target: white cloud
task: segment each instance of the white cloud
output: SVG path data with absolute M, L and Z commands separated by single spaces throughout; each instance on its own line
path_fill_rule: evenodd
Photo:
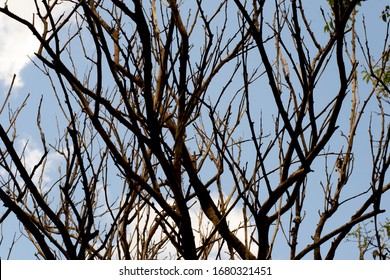
M 35 141 L 26 138 L 18 141 L 17 144 L 17 149 L 19 154 L 23 154 L 23 162 L 26 169 L 29 174 L 36 168 L 34 175 L 32 179 L 36 185 L 39 185 L 39 180 L 42 180 L 42 187 L 44 187 L 50 183 L 51 179 L 50 174 L 58 168 L 60 157 L 57 153 L 53 153 L 49 152 L 45 159 L 45 162 L 37 168 L 36 166 L 42 158 L 44 154 L 42 148 L 38 147 Z
M 245 243 L 245 235 L 248 234 L 247 238 L 248 244 L 252 253 L 257 251 L 257 245 L 250 241 L 250 236 L 253 230 L 253 220 L 247 221 L 247 234 L 244 228 L 244 219 L 243 210 L 240 205 L 236 205 L 229 213 L 226 218 L 229 228 L 239 240 L 243 243 Z M 198 227 L 200 224 L 200 229 L 201 233 L 197 231 L 194 232 L 196 233 L 195 238 L 197 243 L 200 244 L 200 235 L 209 237 L 209 235 L 214 228 L 212 224 L 207 218 L 203 212 L 201 211 L 199 207 L 194 207 L 191 212 L 191 216 L 193 224 L 193 227 Z M 216 254 L 221 254 L 221 258 L 229 258 L 228 249 L 225 242 L 221 252 L 218 246 L 220 244 L 215 244 L 209 254 L 208 259 L 213 259 L 218 255 Z M 212 193 L 212 198 L 217 201 L 219 195 L 216 193 Z M 203 215 L 201 220 L 199 214 Z
M 52 177 L 55 176 L 62 159 L 59 154 L 50 150 L 46 157 L 44 159 L 43 163 L 37 167 L 43 156 L 44 155 L 43 148 L 30 137 L 27 137 L 16 140 L 15 147 L 17 153 L 21 158 L 21 160 L 28 174 L 32 174 L 32 171 L 35 169 L 32 179 L 36 186 L 40 187 L 42 192 L 48 190 L 54 181 Z M 0 167 L 0 178 L 5 181 L 11 180 L 8 173 L 5 169 L 1 168 Z M 10 158 L 7 160 L 12 172 L 14 175 L 19 174 L 14 164 L 12 164 Z M 16 177 L 20 185 L 23 185 L 22 179 L 20 177 Z
M 39 47 L 39 42 L 33 36 L 31 31 L 26 27 L 14 20 L 0 13 L 0 66 L 0 83 L 6 86 L 11 84 L 13 75 L 16 74 L 16 77 L 14 87 L 19 87 L 23 86 L 23 81 L 21 75 L 21 71 L 30 63 L 30 59 Z M 9 10 L 22 18 L 32 22 L 36 12 L 35 1 L 8 0 L 7 3 Z M 70 1 L 65 4 L 59 5 L 55 13 L 58 15 L 70 7 Z M 34 20 L 35 25 L 38 30 L 42 30 L 42 25 L 37 17 Z M 36 2 L 41 4 L 41 0 Z
M 146 235 L 153 234 L 151 241 L 151 244 L 159 244 L 161 240 L 165 237 L 165 234 L 160 227 L 155 231 L 149 231 L 153 226 L 158 215 L 153 211 L 149 212 L 142 210 L 146 212 L 139 213 L 139 220 L 136 219 L 130 224 L 127 232 L 129 233 L 128 239 L 130 243 L 130 248 L 135 248 L 139 239 L 134 237 L 137 233 Z M 196 245 L 200 246 L 202 245 L 201 236 L 208 238 L 214 229 L 214 227 L 200 208 L 199 203 L 195 203 L 190 210 L 191 221 Z M 245 239 L 245 234 L 242 208 L 238 205 L 228 213 L 230 214 L 226 217 L 229 225 L 229 229 L 244 243 Z M 161 249 L 157 259 L 173 259 L 177 257 L 177 250 L 169 240 Z M 225 242 L 221 251 L 219 247 L 221 243 L 217 241 L 213 246 L 211 250 L 208 254 L 208 259 L 215 259 L 218 254 L 224 259 L 229 259 L 228 249 Z M 248 221 L 248 234 L 250 235 L 254 228 L 250 226 L 254 221 Z M 257 251 L 257 246 L 252 241 L 250 247 L 252 253 Z M 211 193 L 212 197 L 217 201 L 218 194 L 216 193 Z M 104 205 L 101 210 L 108 210 Z M 173 201 L 169 200 L 168 203 L 173 205 Z M 109 219 L 103 222 L 110 223 Z M 173 225 L 174 221 L 169 220 Z M 135 213 L 138 209 L 134 209 Z

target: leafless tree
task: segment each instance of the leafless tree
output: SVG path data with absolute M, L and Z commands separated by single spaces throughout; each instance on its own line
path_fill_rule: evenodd
M 20 114 L 28 103 L 28 96 L 18 105 L 9 103 L 12 85 L 1 108 L 0 197 L 3 203 L 0 221 L 3 226 L 14 215 L 21 224 L 21 233 L 36 247 L 36 257 L 41 259 L 153 259 L 168 258 L 199 259 L 271 259 L 279 249 L 289 253 L 284 258 L 299 259 L 313 255 L 314 259 L 334 259 L 342 241 L 361 222 L 378 217 L 386 208 L 380 203 L 389 189 L 390 137 L 388 106 L 389 20 L 381 46 L 372 46 L 366 33 L 364 17 L 355 15 L 359 9 L 364 13 L 364 1 L 324 1 L 317 10 L 324 20 L 315 25 L 302 0 L 248 1 L 231 0 L 211 1 L 141 1 L 38 0 L 33 18 L 21 18 L 4 4 L 0 12 L 29 29 L 40 44 L 33 61 L 52 86 L 51 95 L 57 99 L 57 104 L 46 104 L 43 96 L 37 107 L 35 124 L 43 152 L 34 162 L 26 162 L 27 142 L 22 149 L 17 148 Z M 49 106 L 57 106 L 57 128 L 45 129 L 45 110 Z M 50 171 L 48 167 L 52 155 L 56 156 L 57 172 Z M 361 144 L 370 147 L 371 160 L 363 154 Z M 358 85 L 363 75 L 372 87 Z M 54 15 L 64 4 L 68 7 L 61 15 Z M 358 161 L 366 161 L 364 175 Z M 378 251 L 378 258 L 386 258 L 385 252 Z M 9 251 L 18 241 L 16 234 Z

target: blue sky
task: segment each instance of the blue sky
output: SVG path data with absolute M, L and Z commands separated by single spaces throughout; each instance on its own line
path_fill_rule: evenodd
M 16 79 L 12 96 L 10 100 L 11 104 L 20 104 L 27 94 L 31 94 L 28 103 L 19 120 L 19 137 L 17 143 L 20 147 L 29 140 L 27 154 L 33 167 L 34 160 L 42 156 L 42 148 L 39 143 L 37 129 L 28 121 L 36 119 L 36 113 L 40 98 L 44 98 L 43 116 L 44 116 L 43 126 L 46 130 L 49 138 L 55 139 L 57 133 L 56 128 L 56 117 L 60 115 L 49 81 L 30 61 L 38 45 L 29 31 L 0 15 L 0 30 L 3 34 L 0 38 L 0 101 L 3 101 L 8 90 L 13 75 L 16 74 Z M 377 0 L 364 2 L 361 9 L 366 18 L 367 32 L 370 42 L 371 51 L 374 56 L 378 55 L 383 46 L 383 39 L 385 31 L 385 26 L 379 18 L 381 12 L 387 1 Z M 356 153 L 355 171 L 349 182 L 350 186 L 355 184 L 357 189 L 368 185 L 370 178 L 367 174 L 367 169 L 369 156 L 368 133 L 367 133 L 369 118 L 368 113 L 364 118 L 357 133 L 363 136 L 358 138 L 355 144 L 359 149 L 359 153 Z M 324 25 L 319 8 L 318 2 L 306 0 L 304 4 L 307 12 L 311 16 L 313 29 L 319 34 L 323 34 L 323 42 L 327 40 L 328 35 L 323 30 Z M 261 97 L 254 97 L 253 102 L 260 104 L 262 115 L 265 123 L 272 124 L 268 128 L 265 124 L 264 129 L 272 131 L 274 108 L 272 100 Z M 337 91 L 337 80 L 331 71 L 325 72 L 322 81 L 317 87 L 318 95 L 323 94 L 326 101 L 328 92 Z M 15 246 L 12 258 L 18 259 L 33 258 L 32 254 L 34 251 L 31 245 L 22 237 Z M 34 1 L 23 1 L 9 0 L 8 4 L 10 9 L 27 18 L 31 18 L 33 5 L 28 6 Z M 358 255 L 355 243 L 343 243 L 336 258 L 343 259 L 356 259 Z M 321 191 L 313 191 L 308 193 L 308 209 L 320 208 Z M 8 238 L 19 225 L 14 221 L 10 220 L 2 227 L 3 235 Z M 52 180 L 51 175 L 55 173 L 57 159 L 55 155 L 50 155 L 49 160 L 50 165 L 45 180 Z M 313 166 L 314 173 L 310 176 L 317 179 L 323 175 L 324 166 L 322 161 L 318 161 Z M 315 224 L 318 218 L 317 211 L 306 212 L 308 224 Z M 343 216 L 352 214 L 356 205 L 352 205 L 351 208 L 345 210 L 333 223 L 335 225 L 342 220 Z M 343 110 L 347 113 L 340 120 L 340 131 L 348 125 L 348 110 Z M 360 85 L 360 91 L 363 100 L 370 87 L 362 81 Z M 336 132 L 334 143 L 341 148 L 344 144 L 340 132 Z M 280 251 L 276 246 L 275 258 L 287 258 L 289 251 Z M 389 194 L 386 194 L 382 207 L 389 209 L 390 201 Z M 219 90 L 220 86 L 218 82 L 211 85 L 211 89 Z M 371 102 L 367 110 L 375 107 L 375 102 Z M 0 254 L 4 259 L 7 253 L 3 251 L 3 247 Z M 350 193 L 346 192 L 345 195 L 353 195 L 355 190 L 351 189 Z M 232 216 L 231 220 L 239 219 L 239 215 Z M 306 246 L 305 240 L 302 240 L 302 246 Z M 282 239 L 283 237 L 280 233 L 277 238 Z M 237 89 L 242 85 L 236 85 Z M 271 47 L 270 52 L 274 51 Z M 312 257 L 309 253 L 308 258 Z

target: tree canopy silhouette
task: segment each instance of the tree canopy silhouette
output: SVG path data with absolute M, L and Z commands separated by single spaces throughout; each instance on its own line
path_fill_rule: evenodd
M 105 0 L 53 1 L 37 1 L 33 17 L 22 18 L 5 4 L 0 8 L 0 12 L 31 31 L 40 45 L 32 61 L 52 87 L 49 94 L 57 100 L 57 104 L 46 104 L 44 95 L 34 110 L 36 119 L 28 118 L 29 126 L 35 125 L 42 152 L 39 158 L 27 159 L 30 142 L 19 148 L 22 113 L 29 104 L 28 97 L 18 105 L 9 101 L 13 91 L 11 87 L 1 109 L 0 198 L 3 203 L 0 220 L 4 227 L 15 216 L 20 223 L 22 235 L 35 246 L 37 259 L 154 259 L 166 258 L 199 259 L 271 259 L 280 250 L 285 251 L 284 258 L 334 259 L 341 244 L 358 224 L 373 219 L 376 225 L 385 208 L 381 203 L 390 186 L 388 171 L 390 161 L 389 98 L 389 19 L 378 13 L 383 20 L 382 44 L 371 45 L 364 16 L 366 2 L 359 1 L 325 1 L 308 12 L 307 3 L 300 0 L 282 1 L 177 1 Z M 54 117 L 43 113 L 47 107 L 56 107 L 57 127 L 46 128 L 45 123 Z M 377 237 L 376 244 L 378 258 L 386 259 L 386 248 Z M 10 252 L 17 241 L 16 237 L 10 244 Z M 364 79 L 368 84 L 358 84 Z

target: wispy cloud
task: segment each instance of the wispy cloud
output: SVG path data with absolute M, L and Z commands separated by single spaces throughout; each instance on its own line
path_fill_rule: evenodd
M 44 153 L 43 148 L 38 146 L 36 142 L 30 138 L 24 138 L 17 141 L 17 147 L 18 153 L 22 155 L 22 160 L 27 171 L 30 175 L 34 172 L 33 181 L 36 185 L 45 188 L 45 186 L 51 185 L 52 181 L 51 175 L 57 170 L 60 163 L 61 156 L 57 153 L 49 152 L 47 156 L 43 158 Z M 40 165 L 39 163 L 43 159 L 45 160 Z
M 45 188 L 45 186 L 50 186 L 53 182 L 52 176 L 55 177 L 55 173 L 58 169 L 61 162 L 61 156 L 57 153 L 49 152 L 44 158 L 44 152 L 42 147 L 39 147 L 39 143 L 36 143 L 31 137 L 27 137 L 16 140 L 15 144 L 15 148 L 17 152 L 20 156 L 22 162 L 28 174 L 34 174 L 32 178 L 33 182 L 38 186 Z M 4 168 L 0 168 L 0 176 L 6 183 L 9 179 L 9 173 Z M 12 174 L 20 174 L 16 169 L 15 165 L 8 161 L 9 168 L 10 166 Z M 19 185 L 24 185 L 21 181 Z M 39 162 L 43 159 L 42 163 Z

